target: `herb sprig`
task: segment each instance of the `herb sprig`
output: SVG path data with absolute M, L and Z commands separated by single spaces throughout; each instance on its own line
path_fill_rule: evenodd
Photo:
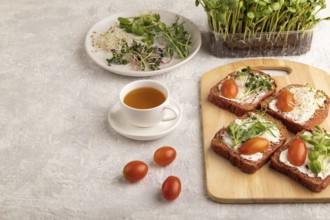
M 155 13 L 151 13 L 149 14 L 145 14 L 138 16 L 130 18 L 119 17 L 118 19 L 120 28 L 124 29 L 127 33 L 132 33 L 138 36 L 143 36 L 142 42 L 146 43 L 151 46 L 154 42 L 154 38 L 157 33 L 161 29 L 163 29 L 166 25 L 162 22 L 160 20 L 160 15 Z
M 300 138 L 305 141 L 312 145 L 313 145 L 313 149 L 309 151 L 308 155 L 309 163 L 309 167 L 311 171 L 315 174 L 319 174 L 323 169 L 324 171 L 323 163 L 326 158 L 329 157 L 330 151 L 330 134 L 326 133 L 325 130 L 318 126 L 317 125 L 315 131 L 313 131 L 312 135 L 301 135 Z
M 233 142 L 232 148 L 235 148 L 239 146 L 244 142 L 253 137 L 260 136 L 264 134 L 264 133 L 268 131 L 275 137 L 275 136 L 271 129 L 276 126 L 271 122 L 269 121 L 265 121 L 261 122 L 256 116 L 252 116 L 248 118 L 244 120 L 243 120 L 241 124 L 234 122 L 229 126 L 227 131 L 228 133 L 232 138 L 234 143 Z
M 142 36 L 142 42 L 150 45 L 154 44 L 155 37 L 160 37 L 164 38 L 167 43 L 166 48 L 166 57 L 172 58 L 176 53 L 180 58 L 184 58 L 188 56 L 191 42 L 191 36 L 184 28 L 183 23 L 179 23 L 179 17 L 177 16 L 175 20 L 170 27 L 164 23 L 160 21 L 160 15 L 156 13 L 148 13 L 150 14 L 145 14 L 131 18 L 127 18 L 119 17 L 120 27 L 124 29 L 127 33 L 132 33 L 138 36 Z

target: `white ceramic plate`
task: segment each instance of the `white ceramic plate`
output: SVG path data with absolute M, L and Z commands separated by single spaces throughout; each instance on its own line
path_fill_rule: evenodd
M 121 110 L 119 102 L 114 105 L 110 110 L 108 114 L 108 120 L 110 125 L 115 131 L 124 136 L 131 139 L 138 140 L 154 140 L 162 137 L 168 134 L 175 129 L 180 122 L 182 117 L 182 111 L 180 105 L 176 101 L 172 100 L 169 102 L 179 109 L 179 114 L 177 118 L 171 121 L 161 122 L 154 126 L 146 128 L 142 128 L 132 125 L 123 114 Z
M 118 22 L 118 17 L 131 17 L 140 15 L 142 13 L 136 12 L 123 12 L 108 17 L 102 20 L 97 23 L 89 30 L 85 40 L 85 48 L 87 53 L 94 62 L 103 68 L 111 72 L 116 73 L 122 75 L 138 77 L 142 77 L 156 75 L 164 73 L 172 70 L 176 68 L 190 60 L 197 53 L 200 48 L 201 44 L 201 34 L 197 27 L 189 20 L 186 18 L 178 15 L 180 19 L 179 21 L 184 23 L 185 30 L 192 35 L 190 52 L 189 56 L 184 59 L 172 59 L 169 63 L 161 65 L 160 70 L 152 71 L 139 71 L 133 70 L 131 65 L 118 65 L 114 64 L 110 66 L 108 66 L 106 59 L 110 57 L 110 53 L 107 53 L 103 51 L 95 51 L 95 49 L 92 45 L 92 39 L 91 35 L 95 32 L 100 33 L 107 31 L 110 26 Z M 151 12 L 160 14 L 161 21 L 167 25 L 171 25 L 175 21 L 177 14 L 171 12 L 158 10 L 151 10 Z

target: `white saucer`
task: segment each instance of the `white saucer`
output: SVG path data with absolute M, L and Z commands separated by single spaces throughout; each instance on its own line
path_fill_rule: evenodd
M 162 137 L 166 135 L 175 129 L 180 122 L 182 117 L 182 111 L 180 105 L 175 101 L 171 99 L 171 104 L 172 104 L 179 109 L 179 116 L 175 119 L 171 121 L 161 122 L 154 126 L 153 127 L 143 128 L 132 125 L 123 114 L 121 110 L 119 102 L 114 105 L 110 110 L 108 114 L 108 118 L 110 125 L 115 131 L 124 136 L 131 139 L 138 140 L 154 140 Z

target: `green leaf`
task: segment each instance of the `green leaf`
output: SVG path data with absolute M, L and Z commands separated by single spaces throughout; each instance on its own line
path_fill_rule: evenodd
M 327 151 L 327 150 L 326 146 L 325 146 L 321 144 L 315 144 L 314 146 L 314 150 L 319 151 Z
M 121 24 L 130 25 L 131 23 L 131 21 L 129 19 L 121 17 L 118 17 L 118 19 Z
M 319 143 L 315 142 L 317 141 L 311 140 L 306 141 L 310 144 L 315 146 L 315 145 Z
M 278 11 L 281 7 L 280 3 L 279 2 L 276 2 L 272 3 L 270 7 L 275 11 Z
M 296 13 L 296 9 L 292 7 L 289 7 L 287 8 L 289 12 Z
M 218 12 L 216 16 L 217 20 L 219 20 L 221 22 L 225 22 L 225 20 L 226 16 L 224 15 L 226 15 L 225 12 L 219 12 L 219 14 Z
M 311 140 L 311 136 L 309 135 L 301 135 L 299 138 L 303 140 L 307 141 Z
M 229 9 L 237 9 L 235 8 L 239 7 L 240 1 L 238 0 L 230 0 L 228 3 Z
M 319 152 L 317 151 L 309 151 L 308 155 L 308 159 L 311 161 L 317 160 L 319 156 Z
M 162 22 L 161 21 L 158 25 L 158 28 L 161 30 L 165 30 L 166 29 L 166 25 Z
M 315 174 L 317 174 L 321 172 L 322 168 L 322 166 L 319 160 L 313 160 L 315 161 L 311 161 L 309 165 L 311 171 Z
M 322 133 L 323 133 L 323 129 L 318 125 L 315 126 L 316 130 L 317 130 Z
M 133 25 L 132 28 L 132 33 L 138 36 L 143 36 L 144 32 L 144 31 L 143 27 L 137 25 Z
M 256 3 L 262 6 L 266 6 L 267 4 L 267 3 L 263 1 L 259 1 Z
M 250 10 L 247 14 L 247 17 L 251 19 L 253 19 L 255 16 L 253 12 L 251 11 Z
M 225 12 L 229 10 L 229 5 L 222 5 L 220 8 L 220 10 L 221 12 Z M 224 14 L 226 13 L 222 13 Z
M 238 128 L 238 124 L 234 122 L 231 124 L 230 125 L 228 129 L 228 133 L 232 136 L 235 134 L 235 130 Z
M 131 25 L 128 25 L 120 23 L 119 27 L 125 30 L 127 33 L 131 33 Z
M 273 11 L 271 7 L 266 8 L 264 11 L 263 9 L 263 14 L 266 15 L 270 15 Z

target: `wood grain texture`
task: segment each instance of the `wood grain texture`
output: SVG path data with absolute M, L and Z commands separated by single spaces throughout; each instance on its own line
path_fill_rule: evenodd
M 282 70 L 289 73 L 285 76 L 274 76 L 278 86 L 277 92 L 283 87 L 289 84 L 295 83 L 302 84 L 307 83 L 325 92 L 330 96 L 330 75 L 320 69 L 304 64 L 285 60 L 267 59 L 256 59 L 254 60 L 246 60 L 228 64 L 214 69 L 204 74 L 201 79 L 201 100 L 203 127 L 205 166 L 206 172 L 206 182 L 208 195 L 212 200 L 222 203 L 285 203 L 308 202 L 330 202 L 330 187 L 319 193 L 313 193 L 298 183 L 286 176 L 270 168 L 269 163 L 254 174 L 246 174 L 242 172 L 236 167 L 232 166 L 230 162 L 213 152 L 210 146 L 211 141 L 216 132 L 223 127 L 228 125 L 232 121 L 237 118 L 234 114 L 219 108 L 207 100 L 207 98 L 210 88 L 231 72 L 249 65 L 253 68 L 261 70 Z M 330 116 L 320 126 L 330 129 Z

